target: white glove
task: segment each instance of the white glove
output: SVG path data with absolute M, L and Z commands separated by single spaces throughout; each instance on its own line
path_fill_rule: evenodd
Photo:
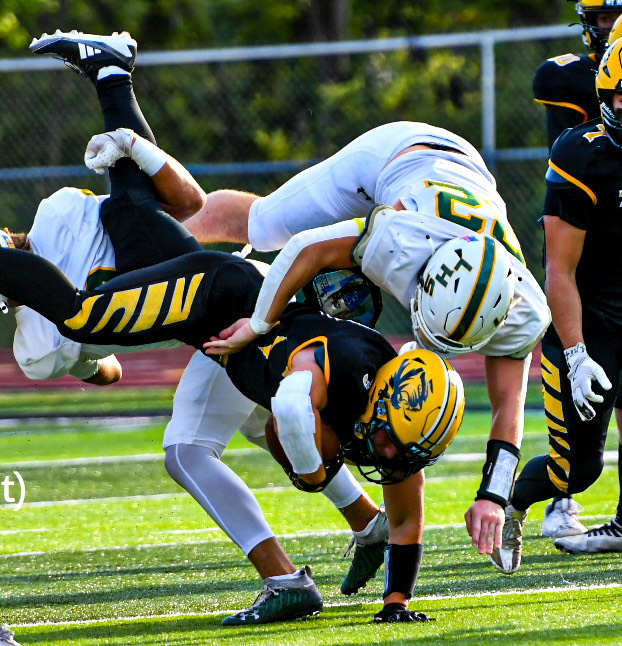
M 106 168 L 113 166 L 121 157 L 131 157 L 132 147 L 132 141 L 135 133 L 132 130 L 125 128 L 119 128 L 117 130 L 93 136 L 90 140 L 87 146 L 84 157 L 85 165 L 90 169 L 99 174 L 104 173 Z
M 564 353 L 569 370 L 568 377 L 570 379 L 573 402 L 581 420 L 586 421 L 593 419 L 596 413 L 588 402 L 603 403 L 603 397 L 592 391 L 592 381 L 596 381 L 605 390 L 610 390 L 612 385 L 602 367 L 590 358 L 583 343 L 579 342 L 574 347 L 564 350 Z

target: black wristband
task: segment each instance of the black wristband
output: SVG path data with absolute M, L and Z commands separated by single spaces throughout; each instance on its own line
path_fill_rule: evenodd
M 317 484 L 312 484 L 307 482 L 292 470 L 285 469 L 285 471 L 290 480 L 295 487 L 300 490 L 309 493 L 315 493 L 323 491 L 336 475 L 343 464 L 343 459 L 341 456 L 333 460 L 324 464 L 326 475 L 323 481 Z
M 383 599 L 393 592 L 400 592 L 410 599 L 412 596 L 418 575 L 422 559 L 423 551 L 423 544 L 411 544 L 407 545 L 389 544 L 385 547 L 385 587 Z
M 511 443 L 500 440 L 489 440 L 487 444 L 487 458 L 483 468 L 483 476 L 475 500 L 485 499 L 494 502 L 505 508 L 508 504 L 513 493 L 515 476 L 520 458 L 520 450 Z

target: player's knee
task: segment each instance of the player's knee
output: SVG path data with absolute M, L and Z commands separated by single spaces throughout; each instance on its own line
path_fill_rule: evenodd
M 587 489 L 598 480 L 604 466 L 602 460 L 599 461 L 585 462 L 576 468 L 572 470 L 568 486 L 568 493 L 573 494 L 579 493 Z
M 211 446 L 197 446 L 190 444 L 179 443 L 168 446 L 165 450 L 165 468 L 167 472 L 173 480 L 185 488 L 186 477 L 189 471 L 194 471 L 195 463 L 207 460 L 211 459 L 220 460 L 221 455 L 224 448 L 221 444 L 215 444 Z M 203 462 L 201 469 L 205 466 Z

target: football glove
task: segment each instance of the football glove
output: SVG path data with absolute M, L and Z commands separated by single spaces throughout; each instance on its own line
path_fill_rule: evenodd
M 574 347 L 564 350 L 564 353 L 569 370 L 568 377 L 570 379 L 573 402 L 581 420 L 586 421 L 593 419 L 596 413 L 589 402 L 602 403 L 604 398 L 592 391 L 592 382 L 596 381 L 604 390 L 610 390 L 612 385 L 602 367 L 590 358 L 583 343 L 579 342 Z
M 430 618 L 424 613 L 409 610 L 399 603 L 389 603 L 384 606 L 383 609 L 374 615 L 374 623 L 397 623 L 420 622 L 434 621 L 436 618 Z

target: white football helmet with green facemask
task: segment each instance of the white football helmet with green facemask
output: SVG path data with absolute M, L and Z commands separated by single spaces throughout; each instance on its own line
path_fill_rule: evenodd
M 501 244 L 492 237 L 480 234 L 470 234 L 450 241 L 440 246 L 430 258 L 423 272 L 415 294 L 410 303 L 414 335 L 418 346 L 437 352 L 445 356 L 453 356 L 479 350 L 486 344 L 504 322 L 512 303 L 515 281 L 511 257 Z

